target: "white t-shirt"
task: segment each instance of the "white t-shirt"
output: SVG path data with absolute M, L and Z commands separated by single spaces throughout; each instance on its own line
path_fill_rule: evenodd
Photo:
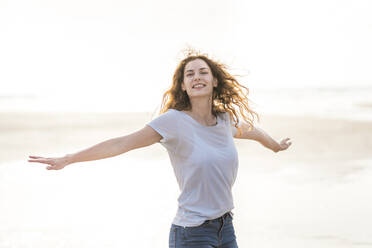
M 233 137 L 237 129 L 231 125 L 230 119 L 228 113 L 219 113 L 217 117 L 217 124 L 213 126 L 205 126 L 201 124 L 184 112 L 173 109 L 169 109 L 168 111 L 160 115 L 147 124 L 162 136 L 160 143 L 167 149 L 169 156 L 181 193 L 178 199 L 178 208 L 177 213 L 172 223 L 181 226 L 197 226 L 201 224 L 206 220 L 218 218 L 234 208 L 232 192 L 231 190 L 236 178 L 238 169 L 238 156 Z

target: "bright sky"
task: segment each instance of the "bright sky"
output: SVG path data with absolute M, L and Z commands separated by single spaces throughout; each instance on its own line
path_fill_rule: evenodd
M 153 1 L 149 0 L 130 1 L 114 0 L 0 0 L 0 94 L 72 94 L 86 96 L 99 96 L 103 99 L 118 97 L 127 98 L 129 104 L 132 100 L 146 99 L 147 104 L 158 104 L 162 94 L 170 84 L 172 75 L 179 59 L 181 50 L 190 45 L 207 53 L 233 67 L 236 72 L 247 74 L 241 82 L 248 87 L 302 87 L 314 85 L 321 86 L 372 85 L 372 2 L 368 0 L 319 0 L 307 1 L 285 0 L 280 1 L 272 0 L 251 1 L 243 0 L 207 0 L 203 1 L 193 0 L 184 1 L 168 0 Z

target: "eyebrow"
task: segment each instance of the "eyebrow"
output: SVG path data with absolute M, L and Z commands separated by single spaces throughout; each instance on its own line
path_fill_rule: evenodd
M 209 68 L 204 67 L 202 68 L 198 69 L 200 70 L 207 69 Z M 193 72 L 193 70 L 189 69 L 191 70 L 187 70 L 186 73 L 189 72 Z

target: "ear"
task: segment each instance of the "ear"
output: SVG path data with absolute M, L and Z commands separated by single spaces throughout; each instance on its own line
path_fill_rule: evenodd
M 218 81 L 215 77 L 213 80 L 213 86 L 216 87 L 218 86 Z
M 182 91 L 185 91 L 186 90 L 183 82 L 182 81 L 181 86 Z

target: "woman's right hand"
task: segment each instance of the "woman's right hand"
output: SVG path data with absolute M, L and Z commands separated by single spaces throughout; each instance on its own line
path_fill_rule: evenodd
M 29 156 L 28 162 L 33 162 L 46 164 L 51 165 L 45 168 L 48 170 L 58 170 L 62 169 L 66 166 L 70 164 L 70 163 L 67 158 L 68 157 L 60 157 L 48 158 L 37 156 Z

